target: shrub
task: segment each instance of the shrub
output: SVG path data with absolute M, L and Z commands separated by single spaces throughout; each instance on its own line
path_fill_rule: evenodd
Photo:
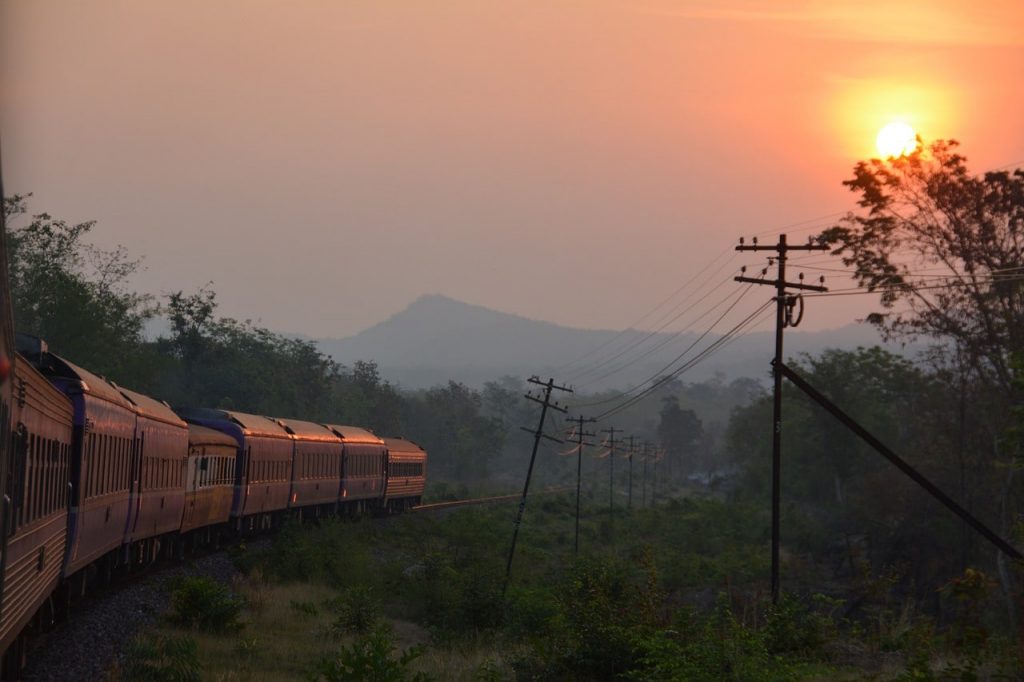
M 290 609 L 307 616 L 315 616 L 319 614 L 319 610 L 313 602 L 290 600 Z
M 367 633 L 380 620 L 380 606 L 369 587 L 357 586 L 349 589 L 340 596 L 326 602 L 325 606 L 338 615 L 330 629 L 339 636 L 354 632 L 361 634 Z
M 207 577 L 192 577 L 181 581 L 180 585 L 171 595 L 171 611 L 167 619 L 174 624 L 183 627 L 218 633 L 236 631 L 243 625 L 237 619 L 244 605 L 241 600 L 232 596 L 224 586 Z
M 322 659 L 311 673 L 310 679 L 319 682 L 429 682 L 432 678 L 423 672 L 413 673 L 409 670 L 412 663 L 423 654 L 423 647 L 413 647 L 398 653 L 392 634 L 387 627 L 380 626 L 350 644 L 341 648 L 337 655 Z
M 791 594 L 783 593 L 778 603 L 768 608 L 763 635 L 767 649 L 774 654 L 786 653 L 808 656 L 818 654 L 825 643 L 836 635 L 836 624 L 830 616 L 819 613 L 807 607 Z M 826 607 L 837 608 L 841 603 L 821 595 L 815 595 L 815 603 Z
M 198 658 L 198 648 L 195 640 L 190 637 L 166 637 L 146 638 L 138 637 L 130 643 L 120 669 L 120 678 L 126 682 L 199 682 L 201 678 L 201 668 Z

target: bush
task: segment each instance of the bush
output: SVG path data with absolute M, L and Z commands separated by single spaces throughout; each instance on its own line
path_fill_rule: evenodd
M 819 613 L 807 607 L 792 595 L 784 593 L 777 604 L 769 607 L 763 634 L 766 647 L 771 653 L 778 654 L 784 653 L 811 656 L 818 654 L 825 643 L 836 636 L 836 625 L 830 615 Z M 821 595 L 815 595 L 815 604 L 833 610 L 842 603 Z
M 173 591 L 171 599 L 171 611 L 167 618 L 170 622 L 181 627 L 217 633 L 237 631 L 243 626 L 237 619 L 244 605 L 241 600 L 232 596 L 224 586 L 207 577 L 193 577 L 182 580 L 178 588 Z
M 716 610 L 710 617 L 700 618 L 691 613 L 682 613 L 674 630 L 663 630 L 639 639 L 636 644 L 640 654 L 638 664 L 627 676 L 629 680 L 664 681 L 686 680 L 696 682 L 717 682 L 721 680 L 730 680 L 738 682 L 763 682 L 799 679 L 798 671 L 770 654 L 758 634 L 745 627 L 736 620 L 725 594 L 719 596 Z
M 310 675 L 310 679 L 319 682 L 429 682 L 432 678 L 423 672 L 413 673 L 409 669 L 412 662 L 423 654 L 423 647 L 412 647 L 397 654 L 393 636 L 388 628 L 380 626 L 347 646 L 343 646 L 335 656 L 322 659 Z
M 338 615 L 330 629 L 338 636 L 353 633 L 365 634 L 380 620 L 380 607 L 378 601 L 373 597 L 372 588 L 358 586 L 351 588 L 340 596 L 325 603 L 325 606 Z
M 120 679 L 126 682 L 199 682 L 201 678 L 201 668 L 198 658 L 198 648 L 195 640 L 189 637 L 169 637 L 143 638 L 139 637 L 130 643 L 120 669 Z

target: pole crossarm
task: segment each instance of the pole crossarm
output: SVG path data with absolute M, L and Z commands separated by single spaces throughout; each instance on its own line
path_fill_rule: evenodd
M 1018 560 L 1024 559 L 1021 553 L 995 532 L 961 506 L 907 462 L 828 399 L 794 371 L 784 364 L 780 363 L 779 368 L 783 375 L 807 395 L 824 408 L 869 445 L 876 450 L 916 483 L 1009 557 Z
M 780 282 L 777 280 L 769 280 L 758 278 L 754 278 L 743 276 L 735 276 L 734 281 L 754 284 L 769 285 L 777 288 L 781 285 L 783 288 L 787 288 L 802 290 L 807 290 L 817 292 L 827 292 L 829 288 L 822 286 L 805 284 L 798 282 Z

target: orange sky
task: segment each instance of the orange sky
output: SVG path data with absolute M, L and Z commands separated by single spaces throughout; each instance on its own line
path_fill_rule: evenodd
M 389 315 L 422 293 L 441 293 L 494 308 L 578 326 L 620 327 L 628 324 L 740 237 L 852 208 L 852 197 L 840 186 L 857 159 L 874 153 L 874 135 L 890 118 L 903 117 L 927 138 L 956 137 L 976 170 L 1024 161 L 1024 6 L 1019 2 L 669 2 L 653 0 L 424 1 L 234 0 L 7 0 L 0 11 L 4 99 L 1 119 L 8 190 L 36 192 L 34 208 L 75 220 L 98 219 L 96 241 L 147 256 L 138 288 L 156 293 L 214 283 L 226 315 L 258 319 L 276 329 L 333 337 L 353 333 Z M 839 326 L 867 309 L 847 298 L 815 303 L 807 328 Z

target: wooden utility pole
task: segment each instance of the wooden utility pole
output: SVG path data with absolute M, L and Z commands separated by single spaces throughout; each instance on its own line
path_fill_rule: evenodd
M 655 450 L 654 456 L 653 467 L 652 496 L 652 506 L 656 505 L 658 474 L 658 465 L 663 459 L 665 454 L 665 450 L 662 446 Z
M 632 435 L 628 437 L 629 443 L 627 458 L 628 462 L 628 494 L 627 498 L 628 502 L 628 509 L 632 508 L 633 485 L 632 472 L 632 466 L 635 447 L 635 436 Z
M 647 469 L 647 465 L 649 442 L 645 440 L 643 443 L 643 448 L 641 456 L 643 461 L 642 492 L 642 508 L 646 508 L 646 491 Z
M 615 436 L 616 432 L 622 432 L 612 427 L 601 430 L 601 433 L 608 433 L 609 437 L 608 441 L 609 447 L 609 511 L 613 514 L 614 508 L 614 462 L 616 441 Z
M 788 289 L 807 290 L 821 292 L 827 291 L 827 287 L 786 281 L 786 264 L 788 251 L 826 251 L 830 248 L 826 244 L 816 243 L 810 237 L 806 244 L 788 245 L 785 233 L 781 234 L 777 243 L 773 245 L 758 245 L 756 236 L 751 245 L 745 245 L 742 238 L 736 251 L 775 251 L 777 256 L 769 259 L 769 265 L 777 260 L 777 279 L 766 281 L 767 268 L 763 269 L 761 278 L 735 277 L 735 281 L 776 287 L 776 309 L 775 355 L 772 363 L 774 383 L 773 400 L 772 503 L 771 591 L 773 603 L 777 603 L 780 595 L 779 567 L 780 517 L 780 468 L 781 462 L 782 396 L 783 331 L 786 326 L 797 326 L 803 317 L 803 298 L 788 293 Z M 798 303 L 800 307 L 798 317 L 793 317 Z
M 507 559 L 506 574 L 503 589 L 503 599 L 508 586 L 518 534 L 524 512 L 536 456 L 540 442 L 542 438 L 562 444 L 562 441 L 543 432 L 546 417 L 549 409 L 564 413 L 568 412 L 566 408 L 550 401 L 553 390 L 572 392 L 568 387 L 556 385 L 552 377 L 545 383 L 535 376 L 528 378 L 529 383 L 543 387 L 543 397 L 539 398 L 529 393 L 525 395 L 527 399 L 542 405 L 540 416 L 536 430 L 532 432 L 534 436 L 534 442 L 522 495 L 515 519 L 512 540 Z M 520 427 L 524 430 L 531 432 L 527 427 Z
M 578 555 L 579 543 L 580 513 L 581 489 L 582 453 L 584 445 L 593 445 L 584 441 L 584 437 L 592 437 L 596 434 L 584 431 L 584 424 L 596 421 L 592 418 L 588 419 L 580 416 L 574 419 L 570 418 L 566 420 L 572 423 L 576 424 L 577 454 L 577 475 L 576 498 L 575 534 L 574 551 L 574 555 Z

